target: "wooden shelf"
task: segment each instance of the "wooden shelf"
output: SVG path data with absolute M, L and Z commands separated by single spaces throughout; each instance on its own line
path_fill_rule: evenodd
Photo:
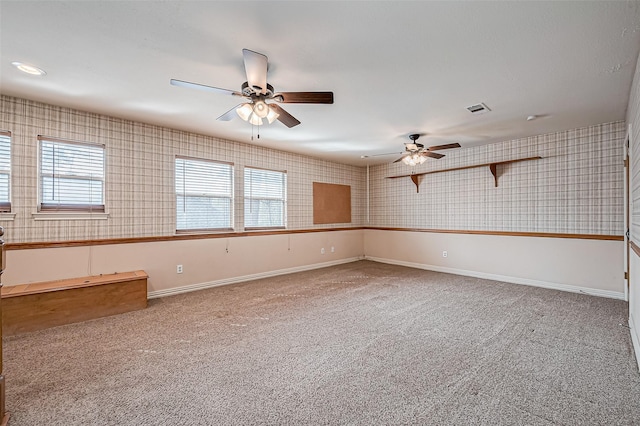
M 476 168 L 485 167 L 489 167 L 490 171 L 494 178 L 495 187 L 498 187 L 498 178 L 500 175 L 498 166 L 525 161 L 529 161 L 542 159 L 541 155 L 532 157 L 511 160 L 496 162 L 486 163 L 474 165 L 458 167 L 447 169 L 437 170 L 406 175 L 392 176 L 386 178 L 392 179 L 408 177 L 410 178 L 416 186 L 417 192 L 419 192 L 420 176 L 431 174 Z

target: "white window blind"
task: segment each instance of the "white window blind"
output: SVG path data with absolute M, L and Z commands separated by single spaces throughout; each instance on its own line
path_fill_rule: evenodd
M 10 199 L 11 193 L 10 189 L 11 187 L 11 132 L 0 131 L 0 212 L 11 212 L 11 206 Z
M 104 212 L 104 178 L 105 164 L 104 145 L 59 140 L 40 136 L 40 148 L 40 211 L 77 211 Z
M 244 206 L 245 228 L 251 229 L 282 227 L 286 227 L 286 208 L 287 176 L 286 172 L 245 167 L 244 172 Z
M 175 160 L 176 221 L 176 227 L 177 231 L 186 230 L 190 231 L 199 230 L 229 230 L 233 228 L 233 164 L 178 157 Z

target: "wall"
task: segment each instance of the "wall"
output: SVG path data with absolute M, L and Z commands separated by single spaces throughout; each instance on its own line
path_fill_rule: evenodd
M 626 127 L 622 121 L 460 150 L 448 150 L 444 159 L 429 161 L 415 169 L 415 173 L 537 156 L 543 159 L 511 164 L 499 171 L 498 188 L 488 167 L 425 175 L 421 179 L 419 194 L 409 178 L 391 179 L 386 177 L 407 174 L 409 168 L 399 163 L 371 167 L 371 226 L 390 229 L 365 231 L 365 256 L 371 259 L 442 271 L 624 299 L 623 252 L 623 170 L 622 155 Z M 441 257 L 446 249 L 448 258 Z
M 366 258 L 373 260 L 419 268 L 501 281 L 621 299 L 624 297 L 623 286 L 624 278 L 622 264 L 624 246 L 621 241 L 525 236 L 470 234 L 381 230 L 366 230 L 364 246 Z M 447 258 L 442 257 L 442 251 L 447 251 Z
M 77 240 L 174 235 L 175 229 L 174 159 L 176 155 L 232 162 L 235 166 L 235 222 L 237 231 L 243 231 L 243 166 L 250 166 L 287 171 L 288 185 L 288 229 L 306 229 L 329 228 L 336 225 L 313 225 L 312 181 L 351 185 L 352 199 L 352 223 L 338 226 L 355 227 L 362 225 L 365 212 L 365 175 L 360 167 L 339 164 L 291 153 L 119 119 L 0 95 L 0 129 L 12 131 L 12 206 L 16 220 L 0 222 L 5 228 L 5 240 L 9 243 L 20 242 Z M 81 220 L 35 221 L 31 215 L 37 210 L 37 193 L 38 181 L 37 135 L 106 144 L 106 208 L 109 214 L 109 220 Z
M 416 172 L 541 155 L 542 160 L 513 164 L 502 168 L 497 189 L 487 167 L 423 176 L 419 194 L 410 179 L 385 179 L 389 176 L 409 173 L 402 163 L 370 167 L 370 226 L 397 228 L 393 230 L 360 229 L 333 231 L 330 225 L 313 225 L 312 181 L 352 185 L 352 223 L 336 226 L 358 228 L 366 224 L 366 174 L 364 169 L 234 142 L 2 96 L 1 100 L 0 129 L 13 131 L 13 206 L 15 221 L 5 221 L 8 243 L 174 236 L 173 156 L 185 155 L 233 162 L 236 166 L 236 230 L 242 231 L 242 167 L 246 165 L 288 170 L 289 192 L 288 229 L 320 232 L 262 236 L 255 235 L 182 241 L 167 241 L 19 250 L 8 251 L 8 269 L 2 279 L 6 285 L 144 268 L 150 275 L 149 289 L 152 296 L 355 260 L 361 257 L 443 271 L 622 298 L 622 173 L 621 159 L 625 125 L 619 122 L 449 152 L 443 160 L 425 162 Z M 107 144 L 107 221 L 33 221 L 37 200 L 37 134 Z M 576 239 L 435 232 L 415 232 L 408 229 L 574 234 L 587 239 Z M 175 265 L 183 264 L 185 273 L 177 275 Z M 450 253 L 446 260 L 440 255 L 444 249 Z
M 7 252 L 7 269 L 2 278 L 3 284 L 8 285 L 143 269 L 149 274 L 148 289 L 151 298 L 190 290 L 333 265 L 360 259 L 364 251 L 362 230 L 346 230 L 275 235 L 151 242 L 37 249 L 11 250 Z M 184 273 L 176 274 L 176 264 L 182 264 Z M 320 249 L 325 247 L 325 254 L 321 254 Z M 336 248 L 332 254 L 331 247 Z
M 627 123 L 629 127 L 630 151 L 630 223 L 630 240 L 636 247 L 640 246 L 640 57 L 636 66 L 627 113 Z M 640 367 L 640 255 L 633 250 L 630 250 L 629 269 L 630 274 L 629 287 L 629 309 L 630 317 L 629 322 L 637 359 Z
M 0 129 L 12 132 L 12 208 L 15 220 L 0 220 L 8 245 L 20 243 L 151 237 L 169 237 L 175 235 L 174 158 L 178 155 L 233 162 L 235 175 L 235 230 L 243 233 L 243 166 L 250 166 L 287 171 L 288 189 L 287 230 L 327 230 L 322 232 L 264 236 L 258 234 L 223 238 L 13 250 L 7 252 L 7 269 L 3 276 L 3 284 L 8 285 L 144 268 L 150 276 L 149 287 L 150 294 L 166 294 L 195 286 L 212 285 L 354 260 L 363 254 L 362 230 L 331 231 L 332 228 L 360 228 L 365 216 L 366 177 L 363 168 L 329 162 L 296 154 L 139 123 L 6 96 L 0 96 Z M 110 217 L 106 220 L 34 220 L 33 213 L 37 211 L 38 161 L 37 135 L 106 144 L 106 209 Z M 352 196 L 352 223 L 313 225 L 313 181 L 350 185 Z M 176 264 L 184 264 L 184 274 L 176 274 Z M 329 247 L 334 246 L 337 250 L 332 254 Z M 319 254 L 323 246 L 327 254 Z
M 623 165 L 621 159 L 626 128 L 624 122 L 616 122 L 476 147 L 443 151 L 447 156 L 439 160 L 430 160 L 414 169 L 414 173 L 537 156 L 543 156 L 541 160 L 523 162 L 502 166 L 497 189 L 488 167 L 425 175 L 421 179 L 420 192 L 416 194 L 416 186 L 407 178 L 389 179 L 385 177 L 411 173 L 409 167 L 399 163 L 371 167 L 371 226 L 457 230 L 508 231 L 616 235 L 623 235 Z

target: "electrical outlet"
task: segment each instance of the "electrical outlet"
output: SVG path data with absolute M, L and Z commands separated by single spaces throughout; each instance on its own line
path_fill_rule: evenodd
M 443 251 L 442 253 L 442 257 L 445 258 L 448 256 L 448 252 L 447 251 Z
M 335 252 L 335 248 L 336 247 L 332 246 L 330 251 L 332 252 L 330 253 L 334 253 Z
M 325 253 L 325 248 L 321 248 L 320 252 L 323 256 Z
M 177 265 L 177 266 L 176 270 L 177 274 L 182 274 L 183 272 L 183 265 Z

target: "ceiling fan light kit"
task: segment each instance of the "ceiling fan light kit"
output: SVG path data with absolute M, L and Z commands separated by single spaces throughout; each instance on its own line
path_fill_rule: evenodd
M 265 118 L 268 114 L 269 108 L 264 101 L 260 100 L 259 100 L 254 103 L 254 107 L 253 110 L 254 114 L 261 118 Z
M 263 124 L 262 118 L 258 117 L 256 114 L 252 114 L 248 122 L 252 124 L 252 125 L 259 126 Z
M 234 110 L 241 119 L 257 126 L 264 124 L 264 118 L 270 124 L 277 120 L 290 128 L 301 124 L 298 120 L 278 105 L 274 103 L 267 103 L 266 100 L 282 103 L 333 104 L 333 92 L 289 92 L 275 93 L 273 86 L 267 83 L 268 58 L 263 54 L 246 49 L 242 50 L 247 81 L 242 84 L 240 92 L 173 79 L 169 80 L 171 84 L 176 86 L 192 88 L 245 98 L 247 102 L 233 108 L 216 119 L 222 121 L 228 121 L 232 119 Z
M 421 155 L 418 153 L 414 153 L 403 157 L 402 160 L 403 163 L 409 166 L 415 166 L 421 164 L 422 164 L 426 161 L 426 157 Z
M 279 116 L 279 115 L 274 109 L 269 107 L 269 111 L 266 117 L 267 120 L 269 124 L 273 123 Z
M 253 113 L 253 109 L 249 103 L 245 103 L 238 107 L 236 110 L 237 113 L 240 118 L 245 121 L 248 121 Z
M 265 102 L 260 100 L 253 104 L 249 103 L 243 104 L 236 108 L 236 112 L 241 119 L 255 125 L 259 126 L 263 124 L 265 117 L 269 124 L 273 123 L 279 116 L 279 114 Z

